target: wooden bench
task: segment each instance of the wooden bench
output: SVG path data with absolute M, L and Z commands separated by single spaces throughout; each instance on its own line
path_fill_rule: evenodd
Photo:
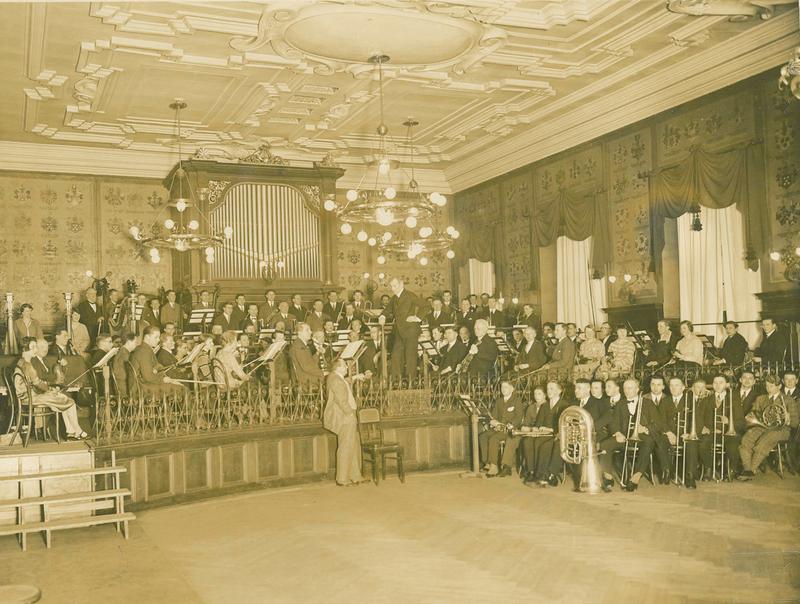
M 130 496 L 130 490 L 119 487 L 121 473 L 127 469 L 115 466 L 115 455 L 112 451 L 112 465 L 107 467 L 63 470 L 26 475 L 0 476 L 0 484 L 14 482 L 18 484 L 19 497 L 15 499 L 0 500 L 0 511 L 14 509 L 18 518 L 15 524 L 0 525 L 0 535 L 16 535 L 24 552 L 27 548 L 27 534 L 32 533 L 43 532 L 47 548 L 51 548 L 51 531 L 115 523 L 117 532 L 122 531 L 126 540 L 129 536 L 128 523 L 136 518 L 133 513 L 125 512 L 124 505 L 125 496 Z M 110 489 L 28 497 L 22 497 L 22 484 L 26 482 L 39 481 L 39 492 L 43 493 L 44 482 L 51 479 L 66 478 L 96 477 L 110 475 L 112 484 Z M 50 514 L 52 505 L 75 503 L 79 502 L 102 503 L 110 504 L 101 507 L 113 508 L 113 513 L 92 515 L 85 517 L 51 519 Z M 25 522 L 25 508 L 40 506 L 40 522 Z

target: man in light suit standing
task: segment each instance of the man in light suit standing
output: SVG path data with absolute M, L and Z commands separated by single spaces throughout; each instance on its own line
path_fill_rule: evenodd
M 362 480 L 361 466 L 362 454 L 356 412 L 356 403 L 350 384 L 345 378 L 347 371 L 345 362 L 340 359 L 334 362 L 327 378 L 327 385 L 328 397 L 323 416 L 323 424 L 325 428 L 337 435 L 337 446 L 336 481 L 338 486 L 355 486 Z M 353 379 L 360 379 L 360 374 Z

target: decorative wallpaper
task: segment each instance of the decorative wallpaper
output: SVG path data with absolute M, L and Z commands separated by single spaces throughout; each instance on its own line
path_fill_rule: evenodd
M 613 242 L 613 273 L 618 278 L 614 284 L 607 283 L 610 304 L 626 303 L 650 299 L 657 295 L 657 285 L 654 274 L 650 272 L 651 264 L 649 200 L 649 175 L 651 168 L 651 144 L 650 129 L 644 128 L 630 134 L 607 141 L 604 145 L 606 163 L 608 196 L 611 215 L 610 225 Z M 631 282 L 625 282 L 621 277 L 629 273 L 632 277 Z
M 508 298 L 517 297 L 523 300 L 530 300 L 529 292 L 538 290 L 538 250 L 534 250 L 531 243 L 531 227 L 533 196 L 533 177 L 531 171 L 526 171 L 511 176 L 500 183 L 500 197 L 502 205 L 503 233 L 505 241 L 505 262 L 500 291 Z
M 792 97 L 788 90 L 779 91 L 771 80 L 766 80 L 763 87 L 764 109 L 764 138 L 766 150 L 766 180 L 768 207 L 773 242 L 772 249 L 779 251 L 784 250 L 790 255 L 800 243 L 800 238 L 797 234 L 800 229 L 800 101 Z M 761 272 L 769 278 L 770 283 L 785 283 L 784 266 L 781 262 L 767 261 L 769 269 Z
M 64 321 L 64 292 L 72 291 L 77 302 L 79 292 L 93 283 L 85 273 L 90 270 L 97 276 L 107 275 L 112 287 L 119 287 L 129 278 L 135 279 L 143 291 L 155 292 L 159 286 L 171 284 L 171 261 L 168 254 L 162 255 L 161 263 L 156 265 L 137 257 L 128 230 L 132 224 L 150 225 L 167 195 L 159 181 L 84 177 L 64 175 L 0 172 L 0 290 L 14 292 L 15 308 L 26 301 L 34 306 L 34 315 L 47 331 Z

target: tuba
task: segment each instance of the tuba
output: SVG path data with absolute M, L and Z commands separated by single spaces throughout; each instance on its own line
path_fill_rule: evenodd
M 563 411 L 559 419 L 559 440 L 561 457 L 566 463 L 580 465 L 580 482 L 578 486 L 579 491 L 595 494 L 602 491 L 602 473 L 598 458 L 600 454 L 597 449 L 594 421 L 590 413 L 581 407 L 575 405 L 569 407 Z

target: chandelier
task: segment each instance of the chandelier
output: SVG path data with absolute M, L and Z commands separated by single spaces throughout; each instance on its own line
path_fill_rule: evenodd
M 172 250 L 180 252 L 204 249 L 207 263 L 213 263 L 216 249 L 223 246 L 226 240 L 232 238 L 233 230 L 231 226 L 225 226 L 222 232 L 216 232 L 205 214 L 194 200 L 189 179 L 182 165 L 181 124 L 181 111 L 188 106 L 183 99 L 177 98 L 169 106 L 175 113 L 176 134 L 178 151 L 178 166 L 172 173 L 169 186 L 170 198 L 164 208 L 166 218 L 159 216 L 145 233 L 138 225 L 131 226 L 129 233 L 138 244 L 142 255 L 148 255 L 153 263 L 160 263 L 161 250 Z M 206 226 L 201 232 L 201 221 Z
M 440 208 L 446 206 L 447 198 L 439 192 L 422 193 L 414 176 L 415 150 L 413 130 L 420 122 L 410 117 L 403 124 L 407 130 L 406 138 L 410 153 L 410 177 L 406 191 L 398 191 L 391 178 L 391 171 L 399 167 L 399 162 L 391 159 L 387 150 L 387 137 L 389 130 L 384 120 L 383 65 L 391 59 L 385 54 L 377 54 L 369 58 L 368 62 L 376 66 L 378 74 L 378 90 L 380 121 L 376 131 L 378 135 L 378 151 L 369 163 L 357 187 L 346 192 L 345 201 L 338 204 L 335 199 L 327 199 L 324 205 L 325 210 L 335 212 L 340 223 L 341 234 L 350 235 L 357 227 L 356 236 L 358 240 L 381 250 L 377 260 L 380 265 L 385 263 L 387 254 L 407 255 L 409 259 L 419 258 L 420 265 L 428 264 L 426 253 L 447 250 L 447 258 L 454 258 L 454 252 L 449 249 L 453 241 L 460 234 L 451 226 L 442 232 L 434 228 L 433 224 Z M 410 232 L 396 235 L 386 229 L 394 225 L 406 229 Z
M 795 98 L 800 99 L 800 48 L 797 48 L 794 55 L 787 64 L 782 67 L 780 71 L 779 88 L 781 90 L 788 88 Z

